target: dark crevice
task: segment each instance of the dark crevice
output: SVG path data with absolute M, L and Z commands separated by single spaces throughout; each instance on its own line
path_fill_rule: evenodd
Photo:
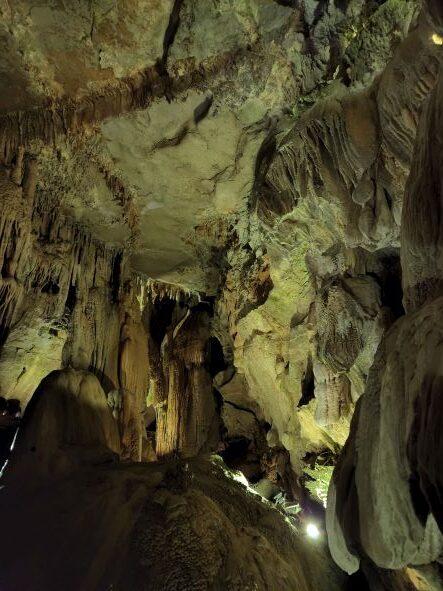
M 114 257 L 111 276 L 110 283 L 112 302 L 117 303 L 119 299 L 119 294 L 121 282 L 121 266 L 123 257 L 122 253 L 117 253 L 115 257 Z
M 303 28 L 302 32 L 305 39 L 305 41 L 311 40 L 310 39 L 310 29 L 308 23 L 305 22 L 307 21 L 303 21 Z M 308 48 L 309 48 L 310 46 L 312 51 L 312 46 L 310 45 L 305 46 Z
M 205 299 L 200 300 L 197 304 L 191 307 L 191 311 L 196 312 L 206 312 L 211 318 L 214 316 L 214 312 L 215 296 L 203 296 Z
M 305 373 L 303 377 L 301 385 L 302 391 L 302 395 L 298 405 L 299 408 L 310 403 L 309 402 L 315 398 L 315 384 L 313 368 L 313 364 L 311 355 L 309 355 L 306 368 Z
M 180 22 L 180 10 L 184 0 L 175 0 L 170 16 L 167 28 L 166 29 L 163 41 L 163 53 L 161 63 L 162 72 L 166 71 L 167 62 L 170 48 L 174 41 Z
M 392 209 L 393 203 L 393 199 L 392 197 L 386 188 L 384 188 L 384 195 L 388 206 L 391 211 Z
M 55 295 L 59 293 L 60 289 L 57 283 L 56 283 L 51 280 L 44 284 L 44 285 L 41 289 L 41 293 L 45 293 Z
M 155 150 L 163 149 L 165 148 L 178 146 L 183 140 L 186 136 L 189 130 L 188 125 L 184 125 L 174 137 L 170 138 L 164 138 L 160 140 L 154 144 L 152 149 Z
M 348 578 L 346 587 L 346 591 L 370 591 L 367 580 L 362 571 L 359 570 Z
M 197 106 L 194 110 L 193 115 L 195 124 L 197 124 L 206 117 L 208 113 L 213 102 L 213 96 L 211 95 L 205 97 L 204 101 Z
M 316 464 L 322 466 L 335 466 L 337 461 L 337 457 L 335 453 L 328 449 L 320 452 L 309 452 L 302 458 L 303 462 L 311 468 L 314 469 Z
M 205 367 L 210 375 L 213 377 L 220 372 L 226 369 L 227 365 L 224 359 L 223 349 L 221 344 L 219 340 L 215 337 L 211 337 L 208 341 L 206 347 L 206 352 Z
M 349 68 L 345 67 L 347 68 L 342 67 L 341 70 L 340 74 L 340 78 L 342 82 L 345 86 L 349 88 L 352 84 L 352 80 L 350 76 L 350 72 Z
M 392 312 L 394 320 L 404 316 L 405 312 L 403 305 L 402 274 L 400 259 L 399 254 L 389 253 L 380 255 L 378 260 L 381 270 L 366 273 L 377 281 L 381 288 L 381 297 L 382 305 L 390 309 Z
M 1 321 L 0 324 L 0 347 L 5 343 L 9 335 L 10 330 L 5 321 Z
M 75 307 L 77 301 L 76 288 L 72 283 L 69 287 L 68 292 L 67 298 L 65 304 L 65 309 L 68 314 L 71 315 Z
M 312 23 L 312 27 L 315 27 L 324 15 L 328 5 L 329 1 L 330 0 L 319 0 L 316 8 L 314 14 L 313 22 Z
M 276 149 L 276 140 L 275 129 L 271 129 L 261 145 L 256 156 L 254 177 L 253 200 L 253 206 L 255 207 L 260 206 L 259 200 L 263 193 L 263 191 L 271 191 L 273 190 L 265 185 L 265 179 L 266 175 L 275 153 Z
M 100 383 L 106 395 L 107 394 L 114 390 L 118 387 L 114 379 L 107 375 L 106 375 L 105 371 L 102 367 L 98 367 L 94 364 L 90 364 L 88 367 L 88 371 L 96 376 Z
M 146 431 L 151 432 L 155 432 L 157 429 L 157 421 L 155 417 L 154 420 L 146 427 Z
M 164 297 L 166 298 L 158 299 L 154 302 L 149 325 L 150 334 L 156 344 L 160 346 L 166 333 L 167 329 L 172 323 L 173 314 L 176 302 L 174 300 Z
M 163 53 L 161 59 L 157 60 L 155 67 L 159 76 L 160 76 L 164 83 L 164 94 L 167 101 L 171 103 L 172 97 L 172 82 L 167 70 L 167 65 L 170 47 L 172 46 L 180 23 L 180 10 L 184 0 L 175 0 L 170 16 L 167 28 L 166 29 L 163 41 Z
M 241 406 L 236 404 L 231 401 L 225 400 L 223 400 L 223 403 L 231 406 L 237 410 L 247 412 L 251 414 L 256 418 L 257 418 L 255 414 L 252 410 Z
M 414 509 L 415 513 L 421 524 L 425 527 L 430 511 L 429 505 L 426 499 L 421 490 L 420 483 L 420 478 L 416 473 L 412 473 L 409 479 L 409 487 L 411 499 Z
M 339 10 L 344 13 L 346 13 L 349 4 L 349 0 L 334 0 L 334 6 Z
M 330 38 L 330 57 L 326 74 L 326 79 L 333 79 L 335 75 L 337 68 L 340 68 L 343 57 L 342 52 L 343 52 L 341 44 L 339 38 Z
M 285 7 L 294 8 L 294 9 L 297 7 L 299 0 L 274 0 L 276 3 L 277 4 Z
M 216 412 L 219 417 L 220 417 L 222 408 L 224 402 L 222 394 L 220 393 L 218 389 L 214 388 L 212 389 L 216 407 Z
M 249 449 L 251 442 L 251 440 L 245 437 L 238 437 L 230 440 L 225 450 L 223 450 L 220 454 L 227 466 L 234 469 L 238 469 L 238 465 L 239 466 L 246 461 Z

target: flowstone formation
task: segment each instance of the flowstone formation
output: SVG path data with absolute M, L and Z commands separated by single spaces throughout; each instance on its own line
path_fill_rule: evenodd
M 331 550 L 336 561 L 349 573 L 357 569 L 359 557 L 368 557 L 380 567 L 396 569 L 409 565 L 421 565 L 440 560 L 443 544 L 441 529 L 441 485 L 439 451 L 440 442 L 441 324 L 441 278 L 439 249 L 440 237 L 439 223 L 441 204 L 440 144 L 443 88 L 440 74 L 433 90 L 422 110 L 411 172 L 406 188 L 401 227 L 401 258 L 406 316 L 397 321 L 383 339 L 371 368 L 365 392 L 360 401 L 352 425 L 351 434 L 335 472 L 331 488 L 328 525 Z M 442 32 L 443 13 L 430 3 L 429 16 L 437 35 Z M 401 545 L 392 542 L 402 539 Z
M 5 1 L 0 3 L 0 441 L 2 514 L 19 494 L 18 510 L 9 515 L 14 544 L 1 537 L 0 554 L 7 553 L 4 589 L 66 588 L 65 572 L 75 589 L 338 589 L 441 589 L 441 475 L 439 455 L 440 250 L 440 165 L 443 34 L 443 12 L 438 0 L 145 0 Z M 336 564 L 355 577 L 345 577 L 329 562 L 321 524 L 326 504 L 329 545 Z M 318 548 L 300 535 L 312 521 L 321 529 Z M 232 483 L 231 469 L 239 470 L 260 498 Z M 53 579 L 37 579 L 48 555 L 55 555 Z M 40 553 L 36 539 L 46 518 L 52 529 Z M 81 546 L 92 519 L 97 524 L 95 537 Z M 68 549 L 59 542 L 68 531 L 74 532 Z M 26 566 L 22 574 L 13 554 L 19 553 Z M 270 524 L 266 531 L 257 525 L 256 518 Z M 77 572 L 74 563 L 91 564 Z
M 79 370 L 65 369 L 52 372 L 40 385 L 25 413 L 1 492 L 1 505 L 11 509 L 3 514 L 2 523 L 8 534 L 8 544 L 2 544 L 1 588 L 33 591 L 37 589 L 96 590 L 113 589 L 117 590 L 272 589 L 312 591 L 322 588 L 338 591 L 343 588 L 344 575 L 335 568 L 323 545 L 304 545 L 303 538 L 288 518 L 239 480 L 238 475 L 227 470 L 220 458 L 199 457 L 188 462 L 173 460 L 162 464 L 122 463 L 118 461 L 118 429 L 96 376 Z

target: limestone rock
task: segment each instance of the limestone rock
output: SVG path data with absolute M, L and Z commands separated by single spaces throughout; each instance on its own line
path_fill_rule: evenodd
M 440 112 L 441 77 L 428 99 L 422 112 L 412 168 L 407 187 L 401 227 L 401 258 L 407 315 L 396 322 L 383 339 L 376 354 L 365 390 L 352 421 L 351 434 L 335 471 L 330 489 L 327 521 L 331 551 L 337 563 L 350 573 L 358 567 L 358 557 L 368 557 L 376 564 L 385 568 L 397 569 L 410 565 L 424 565 L 440 559 L 443 542 L 440 504 L 441 494 L 438 426 L 441 420 L 438 401 L 441 378 L 441 315 L 442 309 L 440 260 L 438 255 L 439 235 L 435 221 L 438 217 L 441 184 L 435 163 L 440 153 L 440 144 L 435 140 L 441 130 L 437 123 Z M 438 19 L 438 12 L 431 1 L 428 16 Z M 432 203 L 425 212 L 423 205 Z
M 113 418 L 104 393 L 97 378 L 88 372 L 70 369 L 66 369 L 52 372 L 41 382 L 25 412 L 17 437 L 6 475 L 6 483 L 11 482 L 18 486 L 21 481 L 36 478 L 51 478 L 76 468 L 85 463 L 96 463 L 110 461 L 117 458 L 120 451 L 120 440 L 117 425 Z
M 2 93 L 2 110 L 19 110 L 43 103 L 48 95 L 54 98 L 67 96 L 78 98 L 128 76 L 134 72 L 153 65 L 163 55 L 163 41 L 173 4 L 172 0 L 161 2 L 155 0 L 131 1 L 124 5 L 114 1 L 85 3 L 47 2 L 34 6 L 26 0 L 20 0 L 12 5 L 4 4 L 0 10 L 2 42 L 5 48 L 7 72 L 11 79 L 4 81 L 17 91 L 12 94 L 6 83 Z M 140 12 L 145 13 L 145 18 L 139 19 Z
M 443 540 L 430 507 L 423 497 L 429 477 L 424 474 L 434 473 L 434 459 L 419 446 L 426 428 L 428 437 L 432 437 L 432 426 L 425 421 L 420 409 L 434 406 L 435 386 L 439 381 L 441 327 L 437 320 L 441 315 L 442 300 L 439 298 L 402 319 L 389 331 L 378 351 L 371 370 L 366 390 L 361 399 L 359 411 L 353 422 L 354 443 L 348 443 L 342 460 L 335 473 L 332 495 L 336 494 L 335 510 L 350 550 L 359 552 L 360 547 L 378 566 L 396 569 L 409 565 L 427 564 L 437 559 L 443 548 Z M 350 559 L 339 548 L 332 519 L 329 539 L 335 555 L 344 569 Z M 327 511 L 334 512 L 334 503 Z M 401 546 L 393 542 L 402 539 Z
M 90 591 L 112 587 L 119 590 L 158 589 L 232 589 L 245 588 L 314 591 L 325 586 L 332 591 L 343 589 L 343 576 L 333 565 L 323 544 L 305 544 L 302 536 L 282 514 L 234 477 L 221 463 L 200 458 L 189 463 L 121 465 L 103 465 L 93 470 L 86 468 L 74 475 L 38 486 L 30 480 L 16 489 L 12 483 L 3 489 L 0 501 L 4 526 L 9 533 L 8 540 L 3 536 L 0 542 L 2 560 L 1 585 L 6 588 L 17 585 L 24 591 L 39 588 L 58 589 L 61 583 L 67 591 L 81 588 Z M 279 568 L 269 570 L 269 559 Z

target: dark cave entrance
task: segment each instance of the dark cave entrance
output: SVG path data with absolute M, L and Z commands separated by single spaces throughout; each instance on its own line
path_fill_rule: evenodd
M 236 470 L 240 470 L 241 465 L 246 461 L 248 453 L 251 440 L 245 437 L 238 437 L 230 440 L 225 450 L 221 451 L 220 454 L 227 466 L 232 469 Z
M 208 341 L 206 347 L 206 355 L 205 366 L 211 377 L 213 377 L 222 371 L 226 369 L 227 365 L 224 358 L 224 354 L 222 346 L 220 342 L 216 337 L 212 336 Z

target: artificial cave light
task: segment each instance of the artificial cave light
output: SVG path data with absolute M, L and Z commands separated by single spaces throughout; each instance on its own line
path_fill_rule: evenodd
M 306 532 L 308 536 L 309 537 L 313 539 L 318 539 L 320 536 L 320 531 L 318 527 L 318 526 L 313 523 L 308 523 L 306 527 Z

